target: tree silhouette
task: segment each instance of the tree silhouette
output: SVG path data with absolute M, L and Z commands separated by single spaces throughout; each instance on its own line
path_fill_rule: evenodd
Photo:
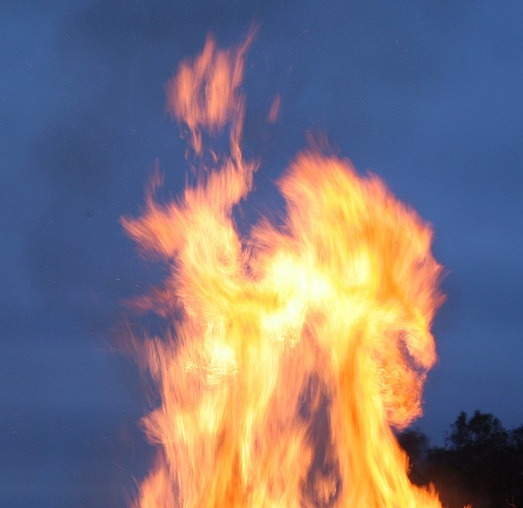
M 447 436 L 446 441 L 448 448 L 456 450 L 496 450 L 505 448 L 507 444 L 508 436 L 501 423 L 496 417 L 491 414 L 481 412 L 477 409 L 471 418 L 467 418 L 467 414 L 462 411 L 451 426 L 451 431 Z
M 439 491 L 443 506 L 450 508 L 462 508 L 470 503 L 473 508 L 523 508 L 523 426 L 510 431 L 504 429 L 499 419 L 489 413 L 483 413 L 477 410 L 470 417 L 462 411 L 451 425 L 446 437 L 444 447 L 429 447 L 428 438 L 418 431 L 409 430 L 399 435 L 398 440 L 409 456 L 411 465 L 410 474 L 411 481 L 419 485 L 434 484 Z
M 400 445 L 407 453 L 409 457 L 409 477 L 412 482 L 417 485 L 427 485 L 430 481 L 427 469 L 427 456 L 429 452 L 429 438 L 419 430 L 407 430 L 401 433 L 397 436 Z

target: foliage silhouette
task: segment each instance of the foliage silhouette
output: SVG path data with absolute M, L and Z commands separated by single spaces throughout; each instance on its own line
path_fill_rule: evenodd
M 398 441 L 409 456 L 410 466 L 409 476 L 412 482 L 419 485 L 434 484 L 439 492 L 442 503 L 445 508 L 462 508 L 467 505 L 477 508 L 523 508 L 523 426 L 507 431 L 494 415 L 476 410 L 470 417 L 464 412 L 460 412 L 446 436 L 444 447 L 430 447 L 428 438 L 418 430 L 408 430 L 398 435 Z

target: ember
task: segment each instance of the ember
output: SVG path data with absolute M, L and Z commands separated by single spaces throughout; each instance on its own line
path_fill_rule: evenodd
M 161 205 L 155 198 L 156 181 L 148 195 L 146 208 L 142 217 L 122 220 L 127 233 L 146 251 L 163 260 L 172 268 L 163 288 L 140 302 L 170 320 L 172 332 L 163 337 L 152 337 L 141 343 L 140 354 L 160 393 L 161 405 L 142 420 L 148 437 L 158 448 L 155 467 L 141 485 L 135 507 L 232 508 L 331 506 L 358 508 L 441 507 L 436 493 L 413 486 L 407 478 L 407 458 L 397 444 L 392 429 L 402 429 L 421 414 L 420 402 L 424 380 L 436 357 L 430 324 L 441 299 L 437 284 L 442 269 L 431 256 L 431 229 L 412 210 L 399 202 L 376 176 L 360 177 L 347 160 L 326 156 L 312 149 L 299 154 L 277 184 L 287 206 L 283 227 L 264 220 L 253 226 L 247 238 L 239 235 L 232 211 L 251 191 L 256 164 L 244 160 L 240 146 L 245 104 L 241 88 L 247 42 L 235 49 L 221 50 L 210 37 L 198 58 L 183 62 L 167 88 L 170 112 L 187 129 L 190 151 L 199 163 L 196 186 L 187 188 L 177 201 Z M 227 154 L 205 148 L 204 139 L 225 133 L 230 143 Z M 276 118 L 276 105 L 268 117 Z

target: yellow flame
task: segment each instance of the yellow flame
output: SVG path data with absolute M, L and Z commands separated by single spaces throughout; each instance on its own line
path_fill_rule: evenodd
M 200 57 L 183 63 L 168 87 L 168 103 L 174 116 L 189 129 L 189 143 L 197 156 L 203 155 L 202 130 L 213 136 L 228 128 L 231 153 L 214 157 L 217 166 L 202 173 L 196 186 L 187 188 L 178 201 L 162 205 L 154 200 L 154 182 L 142 217 L 122 220 L 126 231 L 143 249 L 165 260 L 173 268 L 163 290 L 148 299 L 163 316 L 173 316 L 172 333 L 144 341 L 140 352 L 160 393 L 161 405 L 142 420 L 149 440 L 159 446 L 155 467 L 142 484 L 135 507 L 232 508 L 273 508 L 324 507 L 376 508 L 441 507 L 435 492 L 412 486 L 407 477 L 407 459 L 394 438 L 392 427 L 401 429 L 422 413 L 420 403 L 424 377 L 436 359 L 430 324 L 441 299 L 437 286 L 441 268 L 431 256 L 431 229 L 413 211 L 396 200 L 377 177 L 359 177 L 348 161 L 311 151 L 300 153 L 277 185 L 286 202 L 286 219 L 283 228 L 262 220 L 245 239 L 238 234 L 231 211 L 251 190 L 255 164 L 244 163 L 240 147 L 245 102 L 241 90 L 245 52 L 249 41 L 236 50 L 219 50 L 210 37 Z

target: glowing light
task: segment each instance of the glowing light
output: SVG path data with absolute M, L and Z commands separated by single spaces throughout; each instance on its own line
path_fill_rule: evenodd
M 232 210 L 251 191 L 256 164 L 244 162 L 240 148 L 245 102 L 241 90 L 245 53 L 251 37 L 238 49 L 220 50 L 209 37 L 200 56 L 184 62 L 168 87 L 168 104 L 175 118 L 188 129 L 188 143 L 196 157 L 204 156 L 203 132 L 210 136 L 228 132 L 230 144 L 227 154 L 212 151 L 213 167 L 202 169 L 196 186 L 187 188 L 176 202 L 161 204 L 154 199 L 154 181 L 142 217 L 122 219 L 126 231 L 147 252 L 164 260 L 172 269 L 164 288 L 141 302 L 165 317 L 172 317 L 173 334 L 148 339 L 139 350 L 159 391 L 161 405 L 142 420 L 149 440 L 159 447 L 155 467 L 141 485 L 136 507 L 237 508 L 332 506 L 356 508 L 441 507 L 435 492 L 412 486 L 407 477 L 407 458 L 397 444 L 391 428 L 403 428 L 422 413 L 420 403 L 424 380 L 436 357 L 430 324 L 441 297 L 437 287 L 441 269 L 430 254 L 431 230 L 414 212 L 394 198 L 377 176 L 359 177 L 348 161 L 309 150 L 299 154 L 277 185 L 287 205 L 284 227 L 261 220 L 245 239 L 236 230 Z M 280 101 L 279 96 L 268 116 L 275 122 Z

